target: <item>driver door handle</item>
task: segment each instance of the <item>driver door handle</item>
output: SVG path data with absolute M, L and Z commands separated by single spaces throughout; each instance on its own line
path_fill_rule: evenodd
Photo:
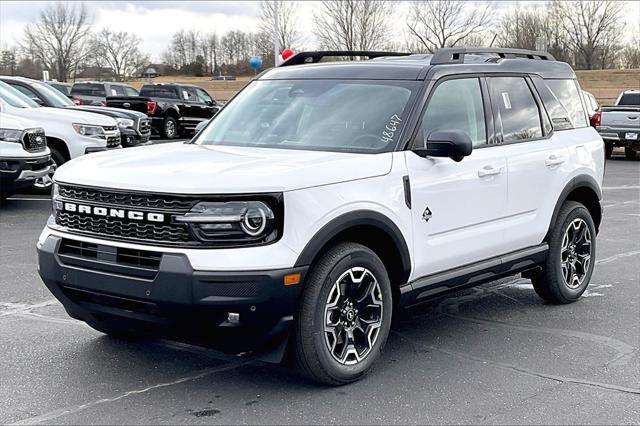
M 545 165 L 548 167 L 552 167 L 558 165 L 559 165 L 565 162 L 565 158 L 566 157 L 553 154 L 552 154 L 547 157 L 545 161 Z
M 481 177 L 491 176 L 500 174 L 502 171 L 502 167 L 499 167 L 495 168 L 491 166 L 484 166 L 482 169 L 478 170 L 478 176 Z

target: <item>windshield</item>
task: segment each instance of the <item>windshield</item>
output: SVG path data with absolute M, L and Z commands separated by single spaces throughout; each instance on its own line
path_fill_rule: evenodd
M 37 107 L 39 105 L 25 95 L 7 84 L 1 81 L 0 82 L 0 98 L 8 104 L 14 107 L 19 108 L 28 108 Z
M 47 103 L 54 107 L 76 106 L 68 98 L 60 92 L 46 83 L 34 82 L 30 84 L 42 97 L 46 99 Z
M 211 124 L 196 137 L 193 143 L 205 145 L 226 145 L 255 147 L 373 153 L 393 151 L 407 117 L 409 106 L 419 86 L 418 82 L 406 81 L 323 80 L 254 81 L 226 107 L 217 114 Z

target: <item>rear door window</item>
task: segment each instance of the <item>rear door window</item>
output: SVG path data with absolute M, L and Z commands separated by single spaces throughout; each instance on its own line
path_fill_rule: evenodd
M 143 86 L 140 92 L 140 96 L 155 97 L 160 98 L 177 99 L 178 97 L 174 88 L 175 87 L 153 86 Z
M 492 103 L 499 113 L 498 127 L 501 120 L 503 141 L 507 143 L 534 139 L 543 137 L 541 114 L 535 99 L 524 77 L 490 77 L 487 81 L 491 95 Z
M 103 84 L 95 84 L 77 83 L 72 86 L 71 94 L 76 95 L 94 96 L 101 97 L 106 97 L 106 92 Z
M 111 85 L 110 88 L 111 94 L 109 95 L 114 96 L 125 96 L 125 91 L 123 86 L 117 85 Z
M 640 104 L 640 92 L 638 93 L 623 93 L 618 102 L 618 105 L 623 106 L 639 106 Z
M 131 87 L 125 86 L 127 87 L 124 87 L 126 97 L 127 96 L 137 96 L 139 95 L 138 91 Z
M 574 128 L 587 127 L 587 119 L 576 82 L 571 79 L 560 79 L 556 80 L 552 79 L 546 79 L 545 81 L 550 89 L 568 113 Z

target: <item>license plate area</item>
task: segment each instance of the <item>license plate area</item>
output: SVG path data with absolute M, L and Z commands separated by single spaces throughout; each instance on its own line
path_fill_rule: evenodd
M 628 132 L 626 133 L 625 134 L 625 139 L 630 140 L 638 140 L 638 133 L 632 132 Z

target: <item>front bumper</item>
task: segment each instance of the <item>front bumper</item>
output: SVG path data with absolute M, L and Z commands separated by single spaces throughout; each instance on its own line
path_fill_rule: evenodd
M 121 136 L 121 143 L 122 147 L 131 147 L 148 145 L 151 143 L 150 140 L 151 132 L 149 131 L 146 133 L 141 133 L 136 130 L 132 128 L 128 128 L 124 129 L 120 128 Z
M 0 179 L 3 189 L 14 189 L 31 186 L 34 180 L 50 173 L 52 167 L 50 156 L 46 156 L 35 158 L 0 158 L 1 167 L 0 168 Z
M 39 271 L 42 280 L 71 316 L 91 324 L 109 322 L 115 322 L 146 333 L 180 340 L 199 341 L 228 352 L 240 352 L 265 349 L 285 335 L 296 311 L 302 284 L 287 286 L 283 284 L 285 274 L 300 273 L 303 281 L 308 267 L 260 271 L 215 272 L 194 270 L 186 256 L 180 253 L 148 252 L 124 249 L 108 245 L 82 243 L 50 234 L 38 247 Z M 238 314 L 240 319 L 229 322 L 229 313 Z M 148 258 L 157 258 L 157 265 L 148 265 Z M 68 247 L 85 247 L 76 250 Z

